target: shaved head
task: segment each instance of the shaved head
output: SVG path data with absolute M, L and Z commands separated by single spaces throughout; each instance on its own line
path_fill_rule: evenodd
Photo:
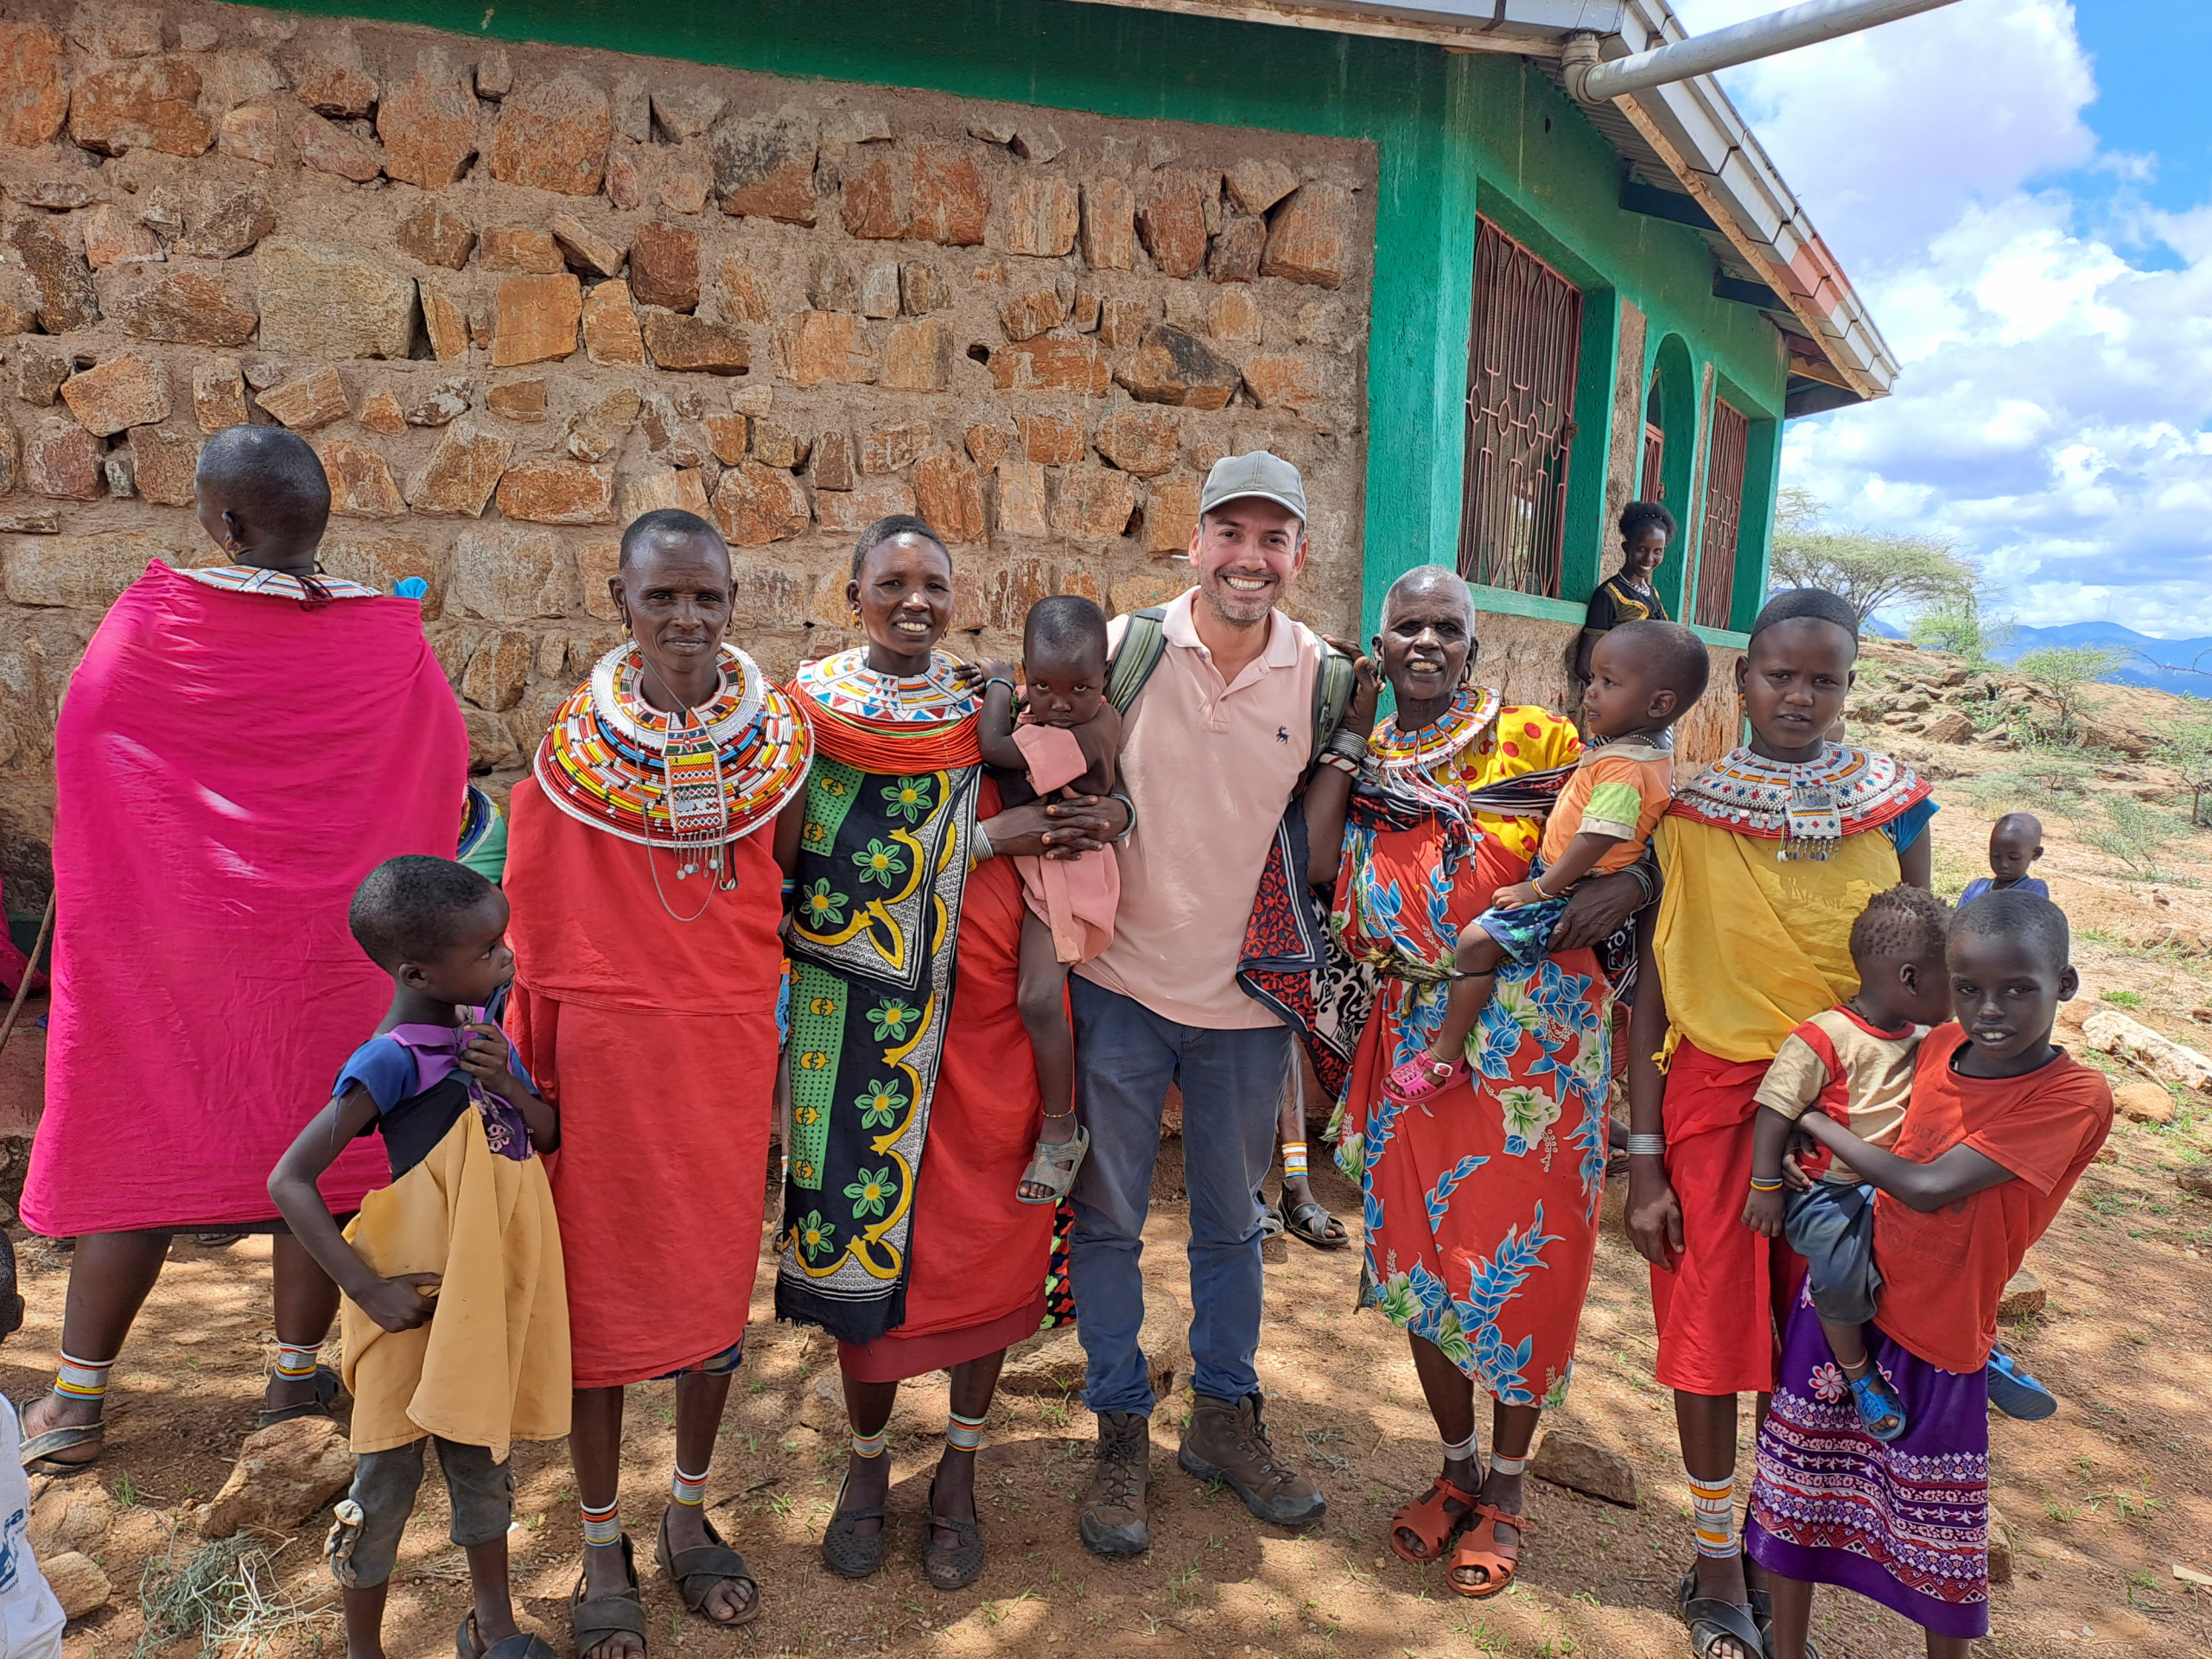
M 329 516 L 331 497 L 327 474 L 311 445 L 293 432 L 274 426 L 236 425 L 219 430 L 202 446 L 195 473 L 195 493 L 204 512 L 228 512 L 241 524 L 281 543 L 312 544 L 320 538 Z
M 1386 623 L 1402 599 L 1439 594 L 1452 597 L 1462 607 L 1471 633 L 1475 607 L 1471 588 L 1456 570 L 1433 563 L 1414 567 L 1398 577 L 1387 591 L 1381 615 Z

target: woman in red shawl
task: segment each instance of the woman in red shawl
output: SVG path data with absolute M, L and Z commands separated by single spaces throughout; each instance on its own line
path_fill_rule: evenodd
M 798 708 L 744 652 L 722 642 L 733 599 L 728 548 L 711 525 L 690 513 L 658 510 L 630 525 L 609 592 L 633 639 L 613 649 L 554 718 L 530 776 L 513 789 L 505 880 L 517 969 L 507 1014 L 511 1035 L 544 1096 L 562 1113 L 563 1147 L 546 1160 L 562 1234 L 576 1386 L 570 1444 L 585 1530 L 584 1571 L 571 1608 L 578 1659 L 642 1659 L 645 1622 L 617 1502 L 624 1386 L 651 1378 L 677 1377 L 676 1465 L 655 1554 L 691 1610 L 722 1626 L 749 1623 L 761 1610 L 758 1584 L 707 1519 L 702 1491 L 732 1375 L 740 1361 L 756 1271 L 778 1043 L 781 872 L 769 826 L 802 789 L 811 751 Z
M 1126 805 L 1086 800 L 1001 810 L 980 761 L 978 671 L 935 650 L 953 613 L 952 564 L 936 533 L 919 519 L 898 516 L 874 524 L 859 540 L 847 594 L 869 644 L 804 666 L 795 683 L 820 746 L 798 841 L 790 1059 L 793 1111 L 777 1295 L 779 1316 L 823 1326 L 837 1338 L 854 1449 L 822 1549 L 833 1571 L 861 1579 L 881 1564 L 890 1477 L 884 1435 L 900 1380 L 944 1369 L 952 1374 L 947 1446 L 933 1480 L 922 1565 L 931 1585 L 950 1591 L 974 1581 L 984 1562 L 972 1485 L 974 1458 L 1006 1348 L 1044 1321 L 1054 1211 L 1017 1199 L 1043 1110 L 1029 1042 L 1016 1001 L 1023 899 L 1010 854 L 1082 853 L 1127 826 Z

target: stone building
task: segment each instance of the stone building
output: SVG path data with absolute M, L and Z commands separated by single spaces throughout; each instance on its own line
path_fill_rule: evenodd
M 1566 29 L 1598 29 L 1609 56 L 1681 33 L 1660 0 L 1436 0 L 1421 8 L 1224 0 L 953 0 L 675 7 L 404 0 L 372 9 L 16 0 L 0 23 L 0 868 L 18 915 L 43 899 L 53 714 L 70 669 L 107 603 L 150 559 L 213 560 L 190 511 L 192 466 L 205 434 L 244 419 L 285 423 L 319 448 L 337 499 L 326 568 L 376 583 L 426 576 L 428 626 L 467 710 L 477 770 L 501 784 L 521 768 L 551 709 L 613 637 L 605 586 L 622 524 L 660 505 L 711 514 L 737 551 L 739 637 L 774 671 L 852 642 L 842 583 L 855 533 L 882 513 L 918 510 L 944 534 L 960 569 L 957 649 L 1009 654 L 1033 600 L 1075 590 L 1124 610 L 1175 593 L 1203 474 L 1218 456 L 1264 444 L 1306 470 L 1314 555 L 1293 608 L 1332 632 L 1359 632 L 1395 573 L 1419 562 L 1456 562 L 1478 586 L 1486 674 L 1522 700 L 1563 702 L 1562 656 L 1631 495 L 1659 493 L 1683 522 L 1660 584 L 1671 608 L 1731 648 L 1764 592 L 1780 429 L 1787 416 L 1882 393 L 1895 365 L 1786 188 L 1710 80 L 1681 82 L 1588 109 L 1561 90 Z M 1724 689 L 1686 745 L 1713 751 L 1733 728 Z

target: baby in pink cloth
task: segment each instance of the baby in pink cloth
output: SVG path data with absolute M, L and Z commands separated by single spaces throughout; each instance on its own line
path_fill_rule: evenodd
M 1103 797 L 1113 788 L 1122 735 L 1122 715 L 1104 696 L 1109 672 L 1105 617 L 1095 602 L 1077 596 L 1052 596 L 1037 602 L 1025 620 L 1023 672 L 1027 696 L 1025 711 L 1015 719 L 1014 672 L 1005 663 L 988 662 L 981 726 L 982 759 L 1001 773 L 1005 805 L 1061 791 L 1065 798 Z M 1089 1144 L 1088 1134 L 1076 1126 L 1073 1102 L 1074 1053 L 1065 988 L 1070 965 L 1100 955 L 1111 941 L 1119 893 L 1119 861 L 1109 849 L 1071 858 L 1017 857 L 1027 906 L 1020 951 L 1019 1006 L 1032 1042 L 1045 1113 L 1041 1135 L 1018 1193 L 1024 1203 L 1055 1204 L 1070 1191 Z

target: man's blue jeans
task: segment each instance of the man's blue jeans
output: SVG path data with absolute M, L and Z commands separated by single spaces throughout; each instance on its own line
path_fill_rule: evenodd
M 1139 1336 L 1145 1312 L 1141 1256 L 1166 1089 L 1178 1083 L 1183 1093 L 1182 1147 L 1190 1206 L 1189 1270 L 1193 1317 L 1190 1335 L 1197 1394 L 1235 1402 L 1259 1391 L 1255 1368 L 1263 1293 L 1260 1211 L 1255 1193 L 1272 1164 L 1275 1127 L 1292 1058 L 1292 1033 L 1283 1026 L 1226 1031 L 1187 1027 L 1160 1018 L 1136 1001 L 1073 975 L 1070 982 L 1078 1069 L 1077 1103 L 1092 1146 L 1075 1185 L 1070 1268 L 1080 1337 L 1088 1357 L 1085 1400 L 1093 1412 L 1150 1414 L 1154 1401 Z

